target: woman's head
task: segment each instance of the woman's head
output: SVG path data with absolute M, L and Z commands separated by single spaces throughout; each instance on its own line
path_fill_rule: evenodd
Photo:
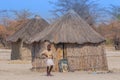
M 47 49 L 49 52 L 51 50 L 51 46 L 52 45 L 48 44 Z

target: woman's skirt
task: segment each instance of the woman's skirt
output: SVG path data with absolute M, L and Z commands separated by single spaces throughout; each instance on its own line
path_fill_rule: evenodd
M 46 61 L 47 66 L 51 66 L 55 64 L 54 63 L 52 59 L 47 59 L 47 63 Z

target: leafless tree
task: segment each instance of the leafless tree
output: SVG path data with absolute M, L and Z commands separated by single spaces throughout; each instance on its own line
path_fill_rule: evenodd
M 15 19 L 18 20 L 25 20 L 29 18 L 34 14 L 28 10 L 24 10 L 26 9 L 20 11 L 12 10 L 10 11 L 15 15 Z
M 100 16 L 101 18 L 102 13 L 103 15 L 104 9 L 99 7 L 97 3 L 97 0 L 57 0 L 57 2 L 51 2 L 50 0 L 50 4 L 54 5 L 54 9 L 50 11 L 55 15 L 56 19 L 57 18 L 62 15 L 64 14 L 71 9 L 72 9 L 78 13 L 82 18 L 88 22 L 88 24 L 92 25 L 97 22 Z
M 16 20 L 17 21 L 23 21 L 31 17 L 32 17 L 33 13 L 28 10 L 24 9 L 19 11 L 17 10 L 0 10 L 0 24 L 2 24 L 7 27 L 8 26 L 9 26 L 10 21 Z

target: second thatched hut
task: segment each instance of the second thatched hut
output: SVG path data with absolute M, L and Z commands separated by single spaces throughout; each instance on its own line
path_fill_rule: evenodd
M 105 39 L 92 28 L 75 12 L 72 10 L 71 10 L 52 24 L 47 28 L 43 30 L 43 31 L 39 33 L 29 40 L 29 42 L 33 44 L 32 54 L 33 54 L 37 57 L 34 57 L 34 59 L 32 63 L 34 64 L 33 67 L 38 70 L 43 71 L 45 68 L 46 67 L 44 59 L 40 59 L 40 53 L 42 50 L 43 45 L 46 41 L 51 43 L 52 45 L 52 49 L 54 56 L 54 60 L 55 64 L 54 69 L 55 71 L 59 71 L 59 65 L 58 67 L 59 60 L 63 59 L 67 59 L 68 60 L 69 70 L 86 70 L 84 71 L 93 70 L 108 70 L 106 55 L 104 51 L 104 43 Z
M 49 26 L 49 23 L 40 17 L 39 16 L 35 16 L 35 18 L 31 19 L 20 25 L 18 26 L 22 27 L 6 40 L 10 42 L 11 42 L 11 46 L 12 50 L 11 55 L 11 59 L 14 60 L 18 59 L 25 60 L 31 59 L 31 45 L 26 44 L 29 38 L 38 33 L 39 32 L 40 32 L 45 29 L 45 28 Z

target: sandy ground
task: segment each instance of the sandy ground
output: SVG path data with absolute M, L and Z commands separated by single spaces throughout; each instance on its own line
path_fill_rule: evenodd
M 120 80 L 120 51 L 106 51 L 107 55 L 108 62 L 109 68 L 112 72 L 108 73 L 104 72 L 106 73 L 89 72 L 68 72 L 64 73 L 54 72 L 53 73 L 54 76 L 48 77 L 47 78 L 46 73 L 34 72 L 30 71 L 31 65 L 30 61 L 10 61 L 9 59 L 9 55 L 11 54 L 7 53 L 4 56 L 4 58 L 7 60 L 2 60 L 2 55 L 0 55 L 1 56 L 0 65 L 0 80 Z

